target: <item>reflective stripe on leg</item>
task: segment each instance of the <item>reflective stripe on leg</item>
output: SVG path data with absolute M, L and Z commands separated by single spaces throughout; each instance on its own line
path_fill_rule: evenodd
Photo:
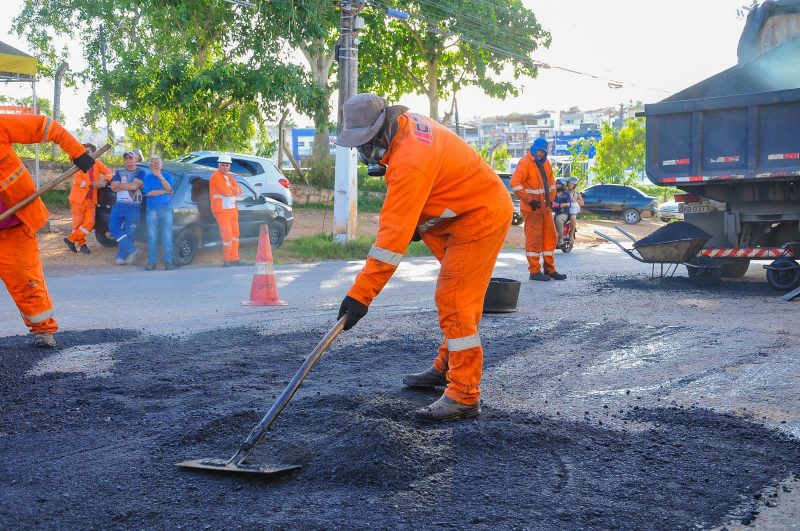
M 448 352 L 452 352 L 461 351 L 481 346 L 481 341 L 478 333 L 472 335 L 459 338 L 447 338 L 446 340 Z

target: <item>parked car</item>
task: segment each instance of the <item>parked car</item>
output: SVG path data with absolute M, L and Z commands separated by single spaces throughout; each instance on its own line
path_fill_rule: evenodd
M 512 175 L 511 173 L 498 172 L 499 176 L 505 185 L 511 196 L 514 207 L 514 213 L 512 219 L 512 225 L 521 225 L 524 220 L 522 215 L 520 211 L 520 199 L 512 191 L 510 183 Z
M 616 216 L 621 216 L 627 224 L 636 224 L 643 218 L 657 215 L 657 199 L 646 195 L 635 187 L 615 184 L 602 184 L 589 187 L 581 193 L 585 203 L 581 210 L 596 214 Z
M 273 160 L 267 158 L 237 153 L 229 153 L 232 161 L 231 171 L 244 178 L 250 186 L 261 195 L 278 201 L 291 206 L 293 201 L 289 181 L 281 172 Z M 217 159 L 222 152 L 216 151 L 198 151 L 179 157 L 175 162 L 181 162 L 198 164 L 216 169 L 218 165 Z
M 683 220 L 684 217 L 682 208 L 683 204 L 672 200 L 671 201 L 667 201 L 658 206 L 657 215 L 662 221 L 666 222 L 672 220 Z
M 205 166 L 175 162 L 165 162 L 163 170 L 173 175 L 173 199 L 174 221 L 173 231 L 174 263 L 178 265 L 186 265 L 192 262 L 199 248 L 221 246 L 221 241 L 217 223 L 210 210 L 209 179 L 215 171 Z M 257 194 L 242 177 L 237 175 L 236 179 L 244 193 L 244 198 L 237 202 L 239 214 L 240 242 L 244 245 L 257 242 L 261 224 L 268 224 L 270 239 L 273 247 L 279 247 L 291 229 L 293 221 L 292 209 L 288 205 Z M 101 189 L 96 214 L 96 236 L 99 243 L 107 247 L 115 247 L 117 243 L 108 232 L 111 209 L 115 196 L 108 185 Z M 145 205 L 143 205 L 141 219 L 135 235 L 137 241 L 146 243 L 147 237 L 145 213 Z M 147 169 L 146 164 L 140 163 L 140 167 Z

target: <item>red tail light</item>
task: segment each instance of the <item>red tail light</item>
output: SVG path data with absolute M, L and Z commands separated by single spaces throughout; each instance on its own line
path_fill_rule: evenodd
M 685 194 L 675 194 L 673 199 L 677 202 L 690 203 L 700 202 L 703 198 L 701 196 L 693 194 L 683 193 Z
M 290 182 L 285 178 L 280 178 L 278 182 L 284 187 L 288 189 L 289 187 L 290 189 Z

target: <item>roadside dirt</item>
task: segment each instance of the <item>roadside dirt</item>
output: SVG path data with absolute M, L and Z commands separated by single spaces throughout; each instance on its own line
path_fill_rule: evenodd
M 50 224 L 51 232 L 39 235 L 39 246 L 45 267 L 49 265 L 85 267 L 94 267 L 115 266 L 116 249 L 102 247 L 96 240 L 93 232 L 89 239 L 90 255 L 69 252 L 62 239 L 72 232 L 71 215 L 69 209 L 51 209 Z M 664 224 L 658 221 L 644 220 L 634 226 L 626 225 L 620 220 L 579 220 L 577 239 L 577 245 L 593 245 L 605 241 L 594 234 L 593 230 L 599 230 L 609 233 L 613 237 L 622 236 L 611 228 L 616 224 L 620 225 L 637 238 L 644 237 Z M 324 210 L 320 209 L 294 209 L 294 225 L 286 240 L 332 231 L 333 222 L 333 208 Z M 357 232 L 359 236 L 375 236 L 378 228 L 378 213 L 359 213 Z M 192 265 L 211 265 L 221 263 L 221 250 L 217 248 L 200 250 Z M 524 227 L 510 226 L 505 245 L 510 248 L 524 248 Z M 144 265 L 146 257 L 142 255 L 139 259 L 139 265 Z M 146 247 L 140 243 L 139 248 Z
M 643 399 L 636 389 L 605 396 L 581 395 L 582 380 L 636 360 L 644 371 L 656 371 L 684 346 L 697 341 L 698 329 L 653 326 L 646 329 L 629 323 L 537 322 L 516 316 L 488 319 L 481 332 L 487 347 L 483 416 L 479 420 L 438 427 L 419 427 L 409 420 L 414 410 L 433 401 L 440 393 L 411 391 L 398 385 L 404 373 L 428 367 L 438 343 L 416 324 L 422 319 L 434 322 L 433 311 L 397 315 L 392 326 L 405 331 L 401 337 L 387 332 L 379 321 L 344 334 L 320 362 L 253 457 L 255 463 L 283 462 L 304 464 L 300 471 L 271 481 L 200 474 L 177 469 L 173 464 L 186 459 L 231 456 L 326 330 L 313 327 L 282 333 L 271 323 L 258 328 L 228 328 L 180 336 L 150 336 L 126 329 L 62 332 L 56 353 L 18 347 L 20 337 L 0 337 L 0 385 L 5 395 L 0 408 L 0 522 L 4 528 L 202 528 L 251 527 L 321 529 L 355 528 L 602 529 L 696 529 L 754 520 L 765 492 L 782 482 L 790 490 L 800 488 L 800 442 L 753 420 L 669 400 L 681 382 Z M 552 388 L 556 375 L 573 371 L 563 389 Z M 612 360 L 635 340 L 642 350 L 627 351 L 628 359 Z M 569 345 L 565 351 L 548 352 L 543 345 Z M 645 348 L 666 341 L 673 347 L 661 351 Z

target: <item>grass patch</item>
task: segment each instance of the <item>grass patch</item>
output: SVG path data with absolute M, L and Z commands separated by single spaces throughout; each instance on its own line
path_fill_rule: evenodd
M 383 198 L 376 197 L 366 194 L 359 194 L 358 203 L 358 207 L 359 211 L 375 213 L 380 211 L 383 206 L 384 202 Z
M 333 206 L 334 205 L 320 202 L 310 202 L 302 204 L 298 203 L 294 203 L 291 207 L 295 210 L 301 209 L 316 210 L 322 210 L 333 209 Z
M 301 237 L 294 239 L 287 239 L 280 248 L 273 250 L 273 258 L 276 264 L 282 264 L 328 260 L 364 260 L 375 241 L 375 237 L 360 237 L 348 242 L 340 243 L 334 242 L 332 234 L 319 234 Z M 405 256 L 431 256 L 430 250 L 421 242 L 414 242 L 409 247 Z M 256 248 L 252 247 L 241 250 L 242 257 L 246 260 L 251 262 L 255 260 Z
M 51 189 L 45 192 L 41 197 L 47 208 L 58 208 L 69 207 L 68 192 L 64 190 Z

